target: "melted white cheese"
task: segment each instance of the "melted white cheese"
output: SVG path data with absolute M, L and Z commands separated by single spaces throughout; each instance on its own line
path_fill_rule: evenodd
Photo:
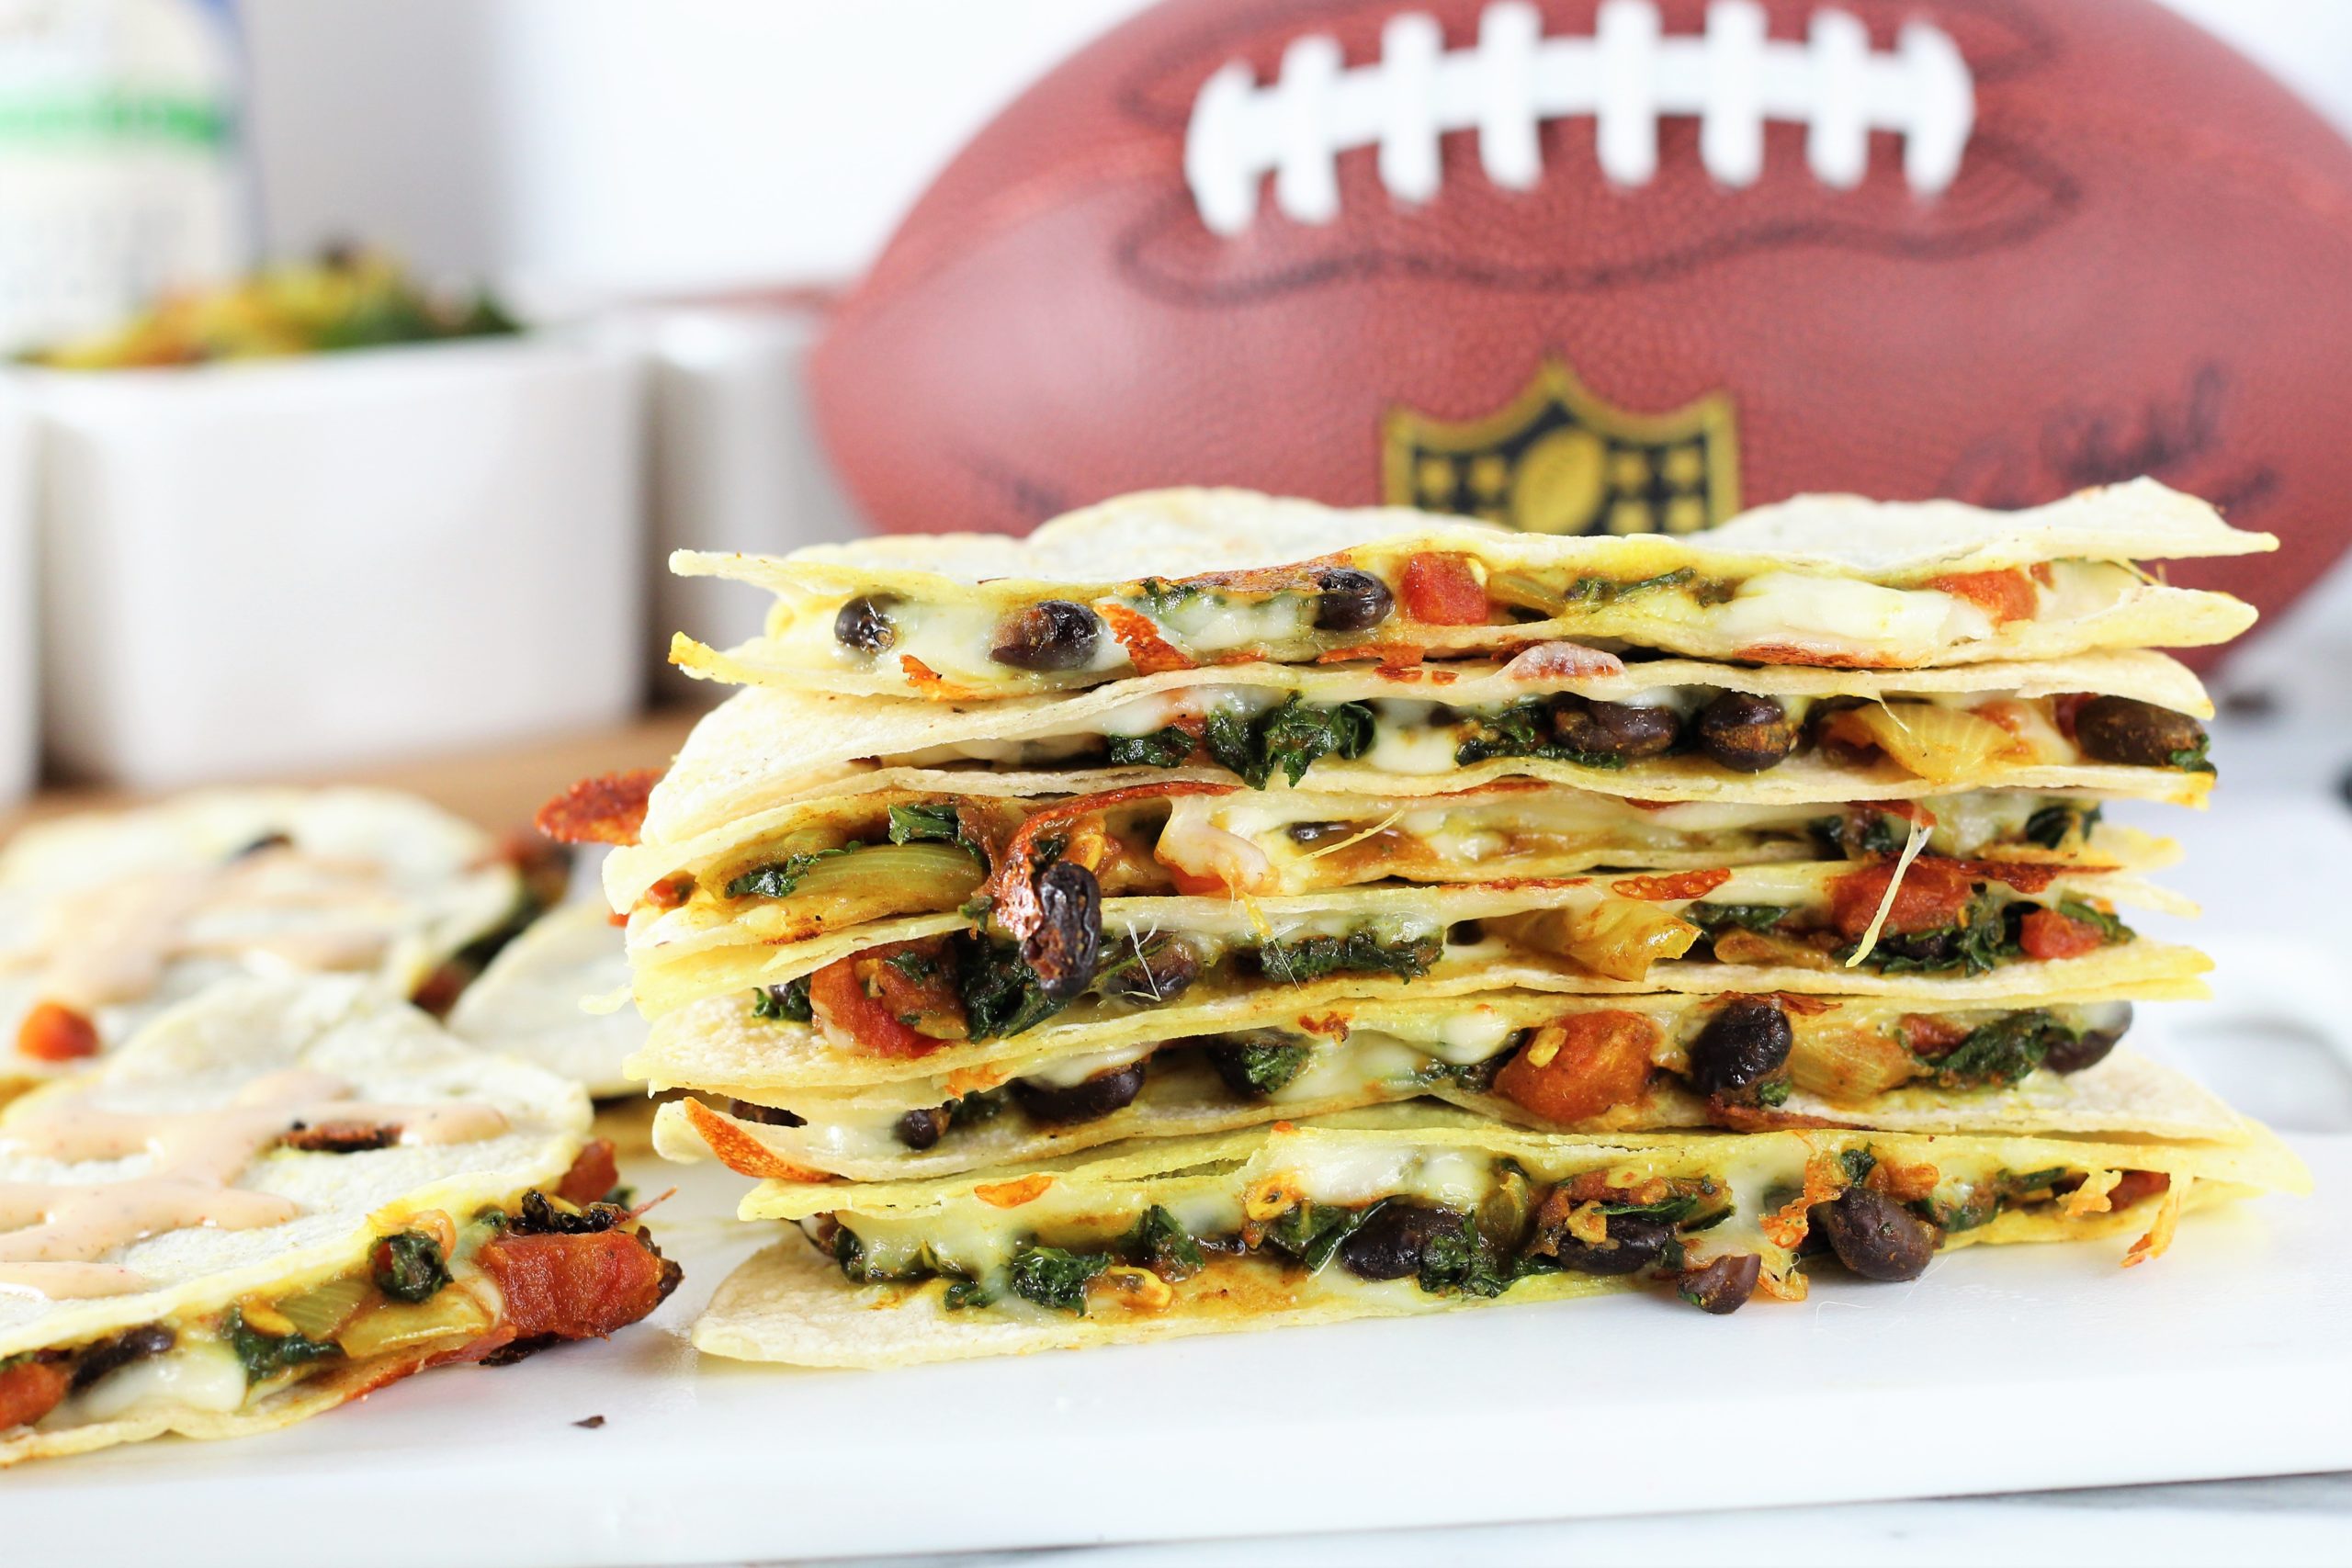
M 75 1424 L 111 1420 L 149 1408 L 170 1407 L 226 1414 L 241 1408 L 249 1388 L 243 1368 L 229 1347 L 219 1340 L 185 1337 L 172 1351 L 130 1363 L 104 1377 L 73 1400 L 68 1417 Z

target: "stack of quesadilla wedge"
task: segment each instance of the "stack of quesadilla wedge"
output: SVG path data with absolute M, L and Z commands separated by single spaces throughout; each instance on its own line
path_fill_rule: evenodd
M 2199 1088 L 2121 1045 L 2134 1002 L 2199 995 L 2200 954 L 2135 933 L 2136 912 L 2184 908 L 2150 879 L 2172 846 L 2100 819 L 2104 799 L 2203 802 L 2211 784 L 2198 681 L 2154 648 L 2221 642 L 2253 618 L 2228 596 L 2173 588 L 2135 563 L 2269 549 L 2193 500 L 2143 480 L 2023 513 L 1817 497 L 1765 509 L 1698 539 L 1538 537 L 1404 512 L 1349 512 L 1229 491 L 1148 493 L 1050 523 L 1029 538 L 904 537 L 765 558 L 680 556 L 678 570 L 739 579 L 775 595 L 764 635 L 725 653 L 680 638 L 679 664 L 743 688 L 700 724 L 665 777 L 594 780 L 548 809 L 552 829 L 623 844 L 605 866 L 650 1038 L 632 1068 L 653 1087 L 694 1091 L 661 1111 L 656 1146 L 760 1179 L 742 1213 L 800 1227 L 722 1287 L 696 1337 L 716 1354 L 828 1365 L 936 1359 L 1653 1285 L 1714 1311 L 1804 1293 L 1808 1268 L 1908 1280 L 1949 1246 L 2130 1234 L 2134 1260 L 2161 1251 L 2184 1208 L 2304 1180 L 2284 1147 Z

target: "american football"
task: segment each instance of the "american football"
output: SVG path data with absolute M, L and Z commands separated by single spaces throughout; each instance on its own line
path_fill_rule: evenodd
M 1015 100 L 935 181 L 834 321 L 812 370 L 827 442 L 868 515 L 888 529 L 1022 529 L 1063 509 L 1144 486 L 1229 483 L 1349 503 L 1403 502 L 1548 531 L 1691 531 L 1753 505 L 1815 490 L 2017 506 L 2148 472 L 2286 538 L 2280 554 L 2196 568 L 2190 577 L 2278 608 L 2340 552 L 2352 483 L 2352 148 L 2267 74 L 2148 0 L 1174 0 L 1107 34 Z

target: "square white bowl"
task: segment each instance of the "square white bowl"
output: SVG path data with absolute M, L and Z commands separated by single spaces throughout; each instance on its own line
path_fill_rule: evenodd
M 71 772 L 143 790 L 271 773 L 316 772 L 386 757 L 450 750 L 617 721 L 643 700 L 644 551 L 642 376 L 637 355 L 618 343 L 542 334 L 179 370 L 23 374 L 37 415 L 44 728 L 52 757 Z

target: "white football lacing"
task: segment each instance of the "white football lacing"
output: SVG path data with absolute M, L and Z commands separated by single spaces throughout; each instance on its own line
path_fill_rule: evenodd
M 1379 179 L 1394 197 L 1409 204 L 1430 201 L 1440 187 L 1440 136 L 1476 130 L 1485 175 L 1505 189 L 1530 189 L 1543 175 L 1538 129 L 1544 120 L 1593 116 L 1602 174 L 1616 186 L 1643 186 L 1656 172 L 1660 117 L 1699 117 L 1702 164 L 1714 178 L 1732 187 L 1750 185 L 1761 175 L 1766 119 L 1807 126 L 1806 163 L 1818 179 L 1842 190 L 1864 179 L 1871 130 L 1902 135 L 1905 175 L 1915 192 L 1936 194 L 1955 179 L 1974 120 L 1973 80 L 1958 47 L 1944 31 L 1920 21 L 1905 24 L 1894 53 L 1873 52 L 1862 22 L 1834 8 L 1815 12 L 1805 44 L 1769 40 L 1766 14 L 1757 0 L 1714 0 L 1702 35 L 1665 37 L 1653 0 L 1603 0 L 1592 37 L 1543 37 L 1538 11 L 1523 0 L 1499 0 L 1483 9 L 1475 47 L 1447 51 L 1436 20 L 1419 13 L 1396 17 L 1385 27 L 1380 62 L 1348 70 L 1333 38 L 1306 35 L 1287 47 L 1277 81 L 1262 88 L 1240 62 L 1216 71 L 1199 92 L 1187 130 L 1184 172 L 1204 222 L 1219 234 L 1242 231 L 1255 214 L 1260 180 L 1272 173 L 1277 208 L 1300 223 L 1328 223 L 1339 214 L 1338 154 L 1376 144 Z

